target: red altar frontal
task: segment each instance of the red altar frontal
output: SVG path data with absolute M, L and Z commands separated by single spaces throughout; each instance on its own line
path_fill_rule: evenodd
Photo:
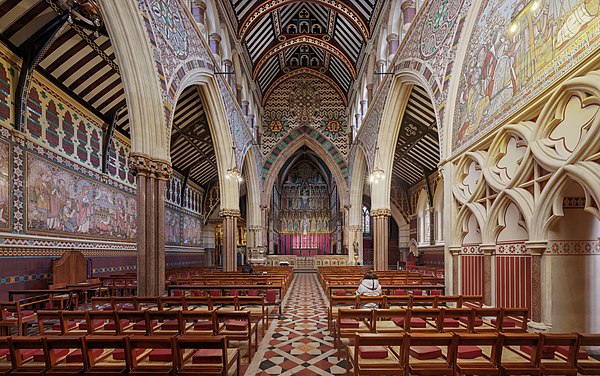
M 291 234 L 280 234 L 280 246 L 281 254 L 293 255 L 307 257 L 307 256 L 324 255 L 331 254 L 331 238 L 332 234 L 328 233 L 306 234 Z

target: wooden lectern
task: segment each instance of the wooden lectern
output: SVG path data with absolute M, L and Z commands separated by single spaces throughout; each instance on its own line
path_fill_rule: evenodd
M 64 252 L 61 258 L 52 262 L 53 280 L 53 285 L 62 284 L 75 284 L 87 281 L 87 260 L 80 251 L 70 250 Z

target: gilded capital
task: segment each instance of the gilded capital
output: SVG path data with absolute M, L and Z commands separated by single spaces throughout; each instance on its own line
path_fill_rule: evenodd
M 236 209 L 221 209 L 219 213 L 221 217 L 230 218 L 238 218 L 242 215 L 241 214 L 240 210 Z
M 146 156 L 142 155 L 131 155 L 129 158 L 129 167 L 139 175 L 147 176 L 156 178 L 162 180 L 168 180 L 173 173 L 172 165 L 168 162 L 159 160 L 154 160 Z
M 387 217 L 391 216 L 391 209 L 384 208 L 382 209 L 377 209 L 371 210 L 370 215 L 371 213 L 371 217 Z

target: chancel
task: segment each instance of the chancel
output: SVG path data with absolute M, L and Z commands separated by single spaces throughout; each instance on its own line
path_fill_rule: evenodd
M 588 375 L 600 373 L 600 81 L 600 1 L 587 0 L 0 0 L 0 374 L 240 375 L 419 374 L 452 375 Z

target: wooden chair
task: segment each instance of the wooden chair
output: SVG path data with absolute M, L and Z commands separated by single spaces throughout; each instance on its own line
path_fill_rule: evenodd
M 16 328 L 17 334 L 21 336 L 26 334 L 27 325 L 28 325 L 37 321 L 37 316 L 34 311 L 22 309 L 20 302 L 0 302 L 1 319 L 0 327 L 7 330 L 7 334 L 9 334 L 11 328 Z
M 41 310 L 37 312 L 38 330 L 40 335 L 63 335 L 65 331 L 63 327 L 61 311 L 55 310 Z M 74 321 L 71 325 L 75 326 L 77 325 Z
M 333 326 L 338 314 L 339 309 L 346 308 L 356 308 L 357 304 L 357 300 L 356 296 L 330 296 L 330 303 L 328 309 L 328 330 L 333 333 L 336 330 Z
M 466 332 L 468 333 L 473 332 L 473 313 L 472 309 L 466 308 L 442 308 L 440 316 L 440 332 Z
M 279 295 L 277 290 L 273 289 L 266 289 L 264 294 L 265 298 L 265 304 L 267 307 L 267 314 L 273 317 L 282 318 L 282 302 L 284 291 L 279 289 Z M 277 315 L 271 315 L 269 308 L 274 307 L 276 308 Z
M 148 316 L 149 311 L 135 310 L 130 311 L 126 310 L 124 311 L 116 311 L 117 321 L 119 325 L 119 334 L 128 335 L 149 335 L 151 332 Z
M 493 332 L 497 332 L 501 322 L 502 310 L 499 308 L 474 308 L 472 316 L 473 324 L 472 323 L 473 332 L 480 333 Z
M 455 335 L 456 347 L 456 358 L 454 364 L 456 374 L 461 375 L 500 375 L 500 370 L 498 366 L 500 359 L 502 348 L 501 338 L 495 333 L 482 333 L 478 334 L 468 333 L 459 333 Z
M 178 366 L 176 351 L 175 337 L 165 336 L 131 336 L 129 339 L 129 345 L 131 352 L 131 369 L 128 375 L 149 375 L 172 376 L 176 375 Z
M 63 335 L 69 335 L 82 336 L 92 332 L 92 326 L 87 311 L 61 311 L 61 320 L 63 323 L 62 331 L 63 329 Z M 103 325 L 103 322 L 95 322 L 96 326 L 100 326 Z
M 365 308 L 372 309 L 385 308 L 387 304 L 385 300 L 385 296 L 381 295 L 382 296 L 365 296 L 359 295 L 361 296 L 357 296 L 357 308 Z
M 233 296 L 211 296 L 211 301 L 214 309 L 222 310 L 237 311 L 237 298 Z
M 186 296 L 186 302 L 187 310 L 213 310 L 212 300 L 209 296 Z
M 418 308 L 437 308 L 438 304 L 438 296 L 425 296 L 412 295 L 410 298 L 409 308 L 413 309 Z
M 261 323 L 261 329 L 263 337 L 268 326 L 269 322 L 267 308 L 265 305 L 264 297 L 260 296 L 237 296 L 237 309 L 250 311 L 252 319 L 256 321 Z
M 496 327 L 498 331 L 507 332 L 527 332 L 528 326 L 528 320 L 529 310 L 526 308 L 502 308 L 501 315 L 497 323 Z
M 480 295 L 460 295 L 460 298 L 458 308 L 481 308 L 483 305 L 483 297 Z
M 180 310 L 169 310 L 167 311 L 147 311 L 147 316 L 150 334 L 155 335 L 165 335 L 174 336 L 185 333 L 180 318 Z
M 369 309 L 346 309 L 342 308 L 338 310 L 338 315 L 335 326 L 336 330 L 334 338 L 334 345 L 337 349 L 338 358 L 341 357 L 342 340 L 345 338 L 352 342 L 356 333 L 373 333 L 373 310 Z
M 439 296 L 438 297 L 438 307 L 458 308 L 459 307 L 460 297 L 459 295 L 441 295 Z
M 123 376 L 127 375 L 131 367 L 131 350 L 129 344 L 129 337 L 116 335 L 112 336 L 100 335 L 89 335 L 84 337 L 85 355 L 88 368 L 84 375 L 91 376 Z M 118 349 L 120 356 L 115 355 Z
M 386 300 L 387 308 L 404 308 L 406 309 L 410 307 L 411 303 L 411 296 L 409 295 L 388 295 L 387 297 L 386 295 Z
M 215 315 L 213 310 L 195 310 L 189 311 L 179 311 L 182 326 L 185 334 L 191 334 L 201 336 L 210 336 L 216 334 L 216 322 Z
M 541 352 L 541 348 L 540 343 L 541 335 L 533 333 L 501 333 L 501 339 L 503 347 L 499 367 L 502 371 L 502 375 L 540 375 L 540 368 L 539 364 Z
M 115 311 L 88 311 L 88 315 L 89 319 L 88 324 L 89 329 L 88 330 L 89 334 L 110 334 L 115 335 L 120 334 L 121 327 L 118 323 L 118 319 Z
M 158 310 L 159 304 L 159 298 L 157 297 L 143 297 L 135 296 L 134 298 L 135 306 L 136 306 L 138 310 Z
M 114 302 L 113 297 L 109 296 L 105 297 L 94 297 L 92 298 L 91 309 L 97 311 L 111 311 L 115 310 Z
M 404 324 L 407 314 L 407 310 L 402 308 L 392 308 L 388 309 L 378 309 L 373 311 L 373 329 L 376 333 L 389 334 L 396 333 L 396 334 L 405 332 L 404 328 Z
M 122 296 L 118 297 L 113 297 L 112 302 L 113 305 L 115 310 L 120 311 L 128 311 L 139 310 L 139 308 L 137 304 L 137 300 L 132 296 Z
M 412 309 L 408 310 L 407 318 L 405 321 L 405 331 L 410 332 L 441 332 L 440 321 L 441 312 L 439 309 L 429 308 L 422 308 L 420 309 Z
M 252 337 L 254 334 L 254 349 L 257 350 L 258 346 L 258 336 L 257 325 L 251 321 L 251 315 L 249 311 L 222 311 L 218 308 L 215 312 L 216 326 L 217 324 L 216 334 L 225 336 L 229 341 L 233 340 L 238 341 L 248 341 L 248 360 L 251 361 L 252 357 Z
M 182 296 L 176 297 L 174 296 L 169 297 L 159 297 L 159 311 L 170 310 L 183 310 L 187 309 L 186 304 L 186 299 Z
M 578 334 L 578 341 L 576 354 L 577 354 L 576 368 L 581 375 L 600 375 L 600 362 L 594 358 L 588 357 L 586 353 L 589 348 L 592 347 L 596 350 L 600 345 L 600 334 Z
M 45 375 L 46 367 L 44 353 L 44 344 L 45 338 L 40 336 L 16 336 L 9 339 L 10 353 L 10 357 L 12 365 L 12 371 L 9 375 L 25 375 L 29 376 L 40 375 Z M 63 356 L 67 354 L 59 354 Z
M 179 368 L 178 375 L 183 376 L 208 375 L 221 375 L 226 376 L 235 367 L 237 376 L 240 376 L 240 351 L 236 348 L 228 348 L 228 341 L 226 337 L 222 336 L 214 336 L 210 337 L 190 335 L 177 337 L 176 344 L 176 351 Z
M 541 350 L 540 363 L 541 375 L 557 375 L 576 376 L 578 372 L 576 367 L 577 347 L 578 337 L 576 333 L 564 334 L 552 333 L 542 334 L 540 345 Z M 566 356 L 556 351 L 560 347 L 565 348 Z
M 84 344 L 82 336 L 54 336 L 45 338 L 44 345 L 44 349 L 46 369 L 46 375 L 49 376 L 53 375 L 58 376 L 72 375 L 83 376 L 88 367 L 86 361 Z M 66 356 L 62 357 L 56 356 L 58 354 L 66 352 Z
M 453 334 L 447 333 L 411 333 L 407 335 L 404 356 L 404 363 L 407 375 L 453 375 L 454 369 L 453 365 L 455 359 L 456 343 L 453 339 Z
M 61 293 L 59 294 L 53 294 L 49 295 L 47 305 L 49 310 L 55 310 L 58 305 L 58 310 L 69 309 L 69 305 L 73 302 L 76 310 L 78 307 L 79 298 L 77 294 L 71 293 Z M 58 284 L 50 284 L 48 287 L 49 290 L 65 289 L 68 283 L 60 283 Z
M 5 336 L 1 336 L 0 339 L 0 376 L 9 376 L 12 371 L 12 365 L 10 357 L 10 350 L 9 337 Z
M 347 375 L 352 367 L 356 376 L 365 375 L 404 375 L 404 368 L 401 361 L 404 349 L 405 338 L 405 334 L 385 334 L 359 333 L 355 335 L 354 345 L 347 348 L 348 360 L 346 363 L 346 369 Z

